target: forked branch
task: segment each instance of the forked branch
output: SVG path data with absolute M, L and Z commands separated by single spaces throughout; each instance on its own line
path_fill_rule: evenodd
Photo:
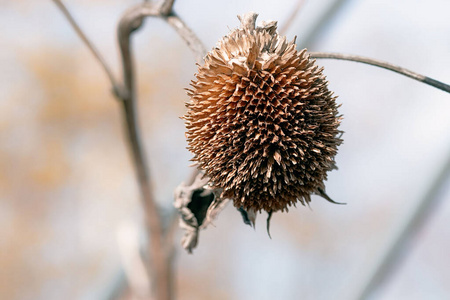
M 142 143 L 140 138 L 136 107 L 136 95 L 133 58 L 131 43 L 131 36 L 133 32 L 141 27 L 146 17 L 157 17 L 165 19 L 170 25 L 174 26 L 198 57 L 204 48 L 201 42 L 189 28 L 172 12 L 173 0 L 168 0 L 159 5 L 153 3 L 145 2 L 133 7 L 126 12 L 121 19 L 118 26 L 118 40 L 122 56 L 124 88 L 126 97 L 123 102 L 124 114 L 126 120 L 128 136 L 132 151 L 140 186 L 142 199 L 146 217 L 147 229 L 150 237 L 149 254 L 151 266 L 147 267 L 153 282 L 153 288 L 157 300 L 168 300 L 173 298 L 172 287 L 172 253 L 171 249 L 174 225 L 172 220 L 166 235 L 163 231 L 163 221 L 158 207 L 154 199 L 150 183 L 150 173 L 146 161 Z

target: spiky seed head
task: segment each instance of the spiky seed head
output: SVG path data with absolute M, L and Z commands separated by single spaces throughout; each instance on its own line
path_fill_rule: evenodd
M 222 190 L 221 197 L 233 199 L 234 205 L 248 210 L 283 211 L 298 201 L 304 204 L 309 202 L 311 193 L 324 194 L 324 181 L 327 177 L 327 172 L 335 168 L 334 156 L 341 141 L 338 137 L 340 118 L 333 93 L 328 90 L 327 82 L 321 70 L 304 50 L 298 52 L 294 41 L 290 42 L 276 32 L 276 22 L 266 22 L 255 28 L 257 14 L 250 13 L 240 17 L 241 27 L 232 31 L 220 41 L 216 47 L 206 55 L 204 65 L 200 66 L 188 92 L 191 101 L 187 105 L 188 110 L 184 118 L 186 123 L 188 148 L 194 155 L 193 160 L 209 176 L 211 185 Z

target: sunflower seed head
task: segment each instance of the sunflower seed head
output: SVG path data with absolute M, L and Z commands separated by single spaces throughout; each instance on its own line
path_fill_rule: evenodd
M 216 48 L 207 54 L 204 65 L 200 66 L 188 92 L 191 99 L 187 106 L 188 110 L 184 118 L 186 123 L 188 148 L 194 155 L 193 160 L 209 176 L 212 186 L 222 190 L 221 197 L 232 199 L 236 207 L 254 211 L 285 211 L 298 201 L 303 204 L 310 202 L 310 195 L 324 190 L 324 181 L 327 177 L 327 172 L 335 168 L 334 158 L 342 141 L 338 137 L 340 120 L 334 95 L 328 89 L 328 84 L 322 71 L 308 55 L 305 49 L 297 52 L 295 41 L 290 42 L 276 32 L 276 22 L 264 22 L 261 26 L 255 27 L 257 14 L 250 13 L 240 17 L 241 27 L 232 31 L 219 42 Z

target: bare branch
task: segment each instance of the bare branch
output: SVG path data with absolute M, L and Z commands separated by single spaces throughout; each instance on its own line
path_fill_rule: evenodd
M 289 16 L 281 28 L 280 27 L 279 34 L 281 35 L 285 35 L 288 30 L 291 26 L 294 21 L 298 15 L 298 14 L 305 3 L 305 0 L 297 0 L 297 2 L 295 6 L 291 11 Z
M 147 265 L 147 271 L 153 280 L 153 287 L 156 299 L 161 300 L 166 300 L 171 299 L 171 292 L 169 276 L 169 263 L 166 255 L 162 237 L 163 233 L 161 216 L 155 200 L 150 182 L 150 177 L 149 170 L 140 136 L 136 107 L 136 94 L 133 59 L 130 40 L 131 34 L 141 26 L 143 22 L 143 18 L 148 15 L 156 15 L 160 12 L 150 3 L 144 3 L 129 10 L 124 14 L 119 23 L 118 28 L 118 40 L 121 52 L 123 65 L 123 78 L 126 91 L 126 98 L 123 99 L 123 107 L 124 117 L 126 121 L 127 135 L 132 153 L 139 184 L 148 233 L 150 237 L 149 252 L 149 256 L 151 267 Z
M 120 95 L 122 91 L 120 86 L 118 82 L 115 78 L 110 68 L 103 57 L 94 45 L 88 38 L 72 16 L 67 8 L 61 0 L 52 0 L 61 11 L 67 19 L 72 27 L 80 38 L 98 61 L 104 70 L 110 81 L 114 91 L 115 95 Z
M 136 94 L 133 58 L 130 40 L 132 33 L 140 27 L 146 17 L 159 17 L 164 19 L 177 30 L 178 34 L 185 40 L 196 55 L 200 62 L 205 52 L 203 45 L 191 30 L 172 12 L 167 10 L 172 8 L 173 0 L 167 0 L 162 5 L 158 6 L 150 2 L 145 2 L 129 9 L 122 17 L 118 26 L 118 39 L 122 57 L 124 89 L 123 98 L 124 117 L 126 121 L 128 137 L 138 178 L 141 195 L 146 218 L 147 228 L 150 237 L 149 254 L 151 269 L 149 265 L 147 270 L 153 279 L 153 287 L 157 300 L 167 300 L 172 298 L 172 284 L 171 263 L 174 252 L 172 248 L 175 229 L 176 218 L 171 218 L 169 228 L 164 235 L 162 219 L 157 205 L 153 197 L 153 193 L 150 183 L 150 174 L 140 136 L 136 107 Z
M 363 63 L 382 68 L 395 72 L 413 79 L 444 91 L 450 94 L 450 85 L 444 83 L 423 75 L 417 73 L 399 66 L 386 62 L 370 58 L 355 55 L 351 55 L 338 53 L 310 52 L 310 57 L 320 59 L 334 59 L 352 61 Z

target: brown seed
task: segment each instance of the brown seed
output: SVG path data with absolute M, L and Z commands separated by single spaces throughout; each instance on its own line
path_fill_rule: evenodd
M 338 129 L 340 122 L 334 95 L 328 89 L 328 84 L 321 70 L 309 56 L 305 49 L 297 52 L 295 41 L 290 42 L 276 33 L 276 22 L 266 22 L 255 28 L 257 14 L 250 13 L 240 17 L 241 28 L 233 30 L 219 42 L 217 47 L 207 54 L 204 65 L 200 66 L 188 92 L 191 99 L 187 106 L 188 110 L 184 118 L 186 123 L 188 148 L 194 155 L 193 159 L 209 178 L 212 185 L 222 190 L 221 197 L 233 199 L 234 205 L 249 210 L 273 212 L 283 210 L 299 201 L 304 204 L 310 201 L 310 193 L 325 195 L 324 181 L 327 177 L 327 172 L 335 168 L 334 158 L 342 141 L 337 136 L 341 133 Z

